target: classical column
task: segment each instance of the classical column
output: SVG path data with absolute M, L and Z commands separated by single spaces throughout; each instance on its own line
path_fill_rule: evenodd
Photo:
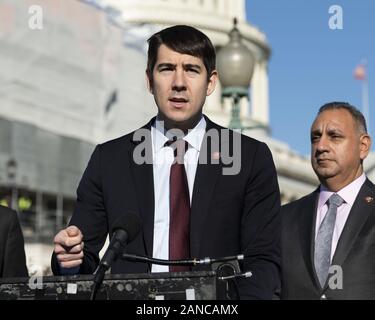
M 252 108 L 251 117 L 255 120 L 260 122 L 265 125 L 269 125 L 269 110 L 268 87 L 267 61 L 263 60 L 256 63 L 253 77 L 252 81 L 251 98 L 251 102 Z
M 189 7 L 196 9 L 200 8 L 201 6 L 201 0 L 188 0 L 188 3 Z
M 226 16 L 228 12 L 227 11 L 227 7 L 228 1 L 226 0 L 218 0 L 218 12 L 221 16 L 222 15 Z
M 213 11 L 214 6 L 213 4 L 213 0 L 203 0 L 203 6 L 204 10 L 209 11 Z
M 228 6 L 227 10 L 229 17 L 233 18 L 234 17 L 238 17 L 236 18 L 240 21 L 242 21 L 246 20 L 246 11 L 245 4 L 244 0 L 230 0 L 232 1 L 228 1 Z

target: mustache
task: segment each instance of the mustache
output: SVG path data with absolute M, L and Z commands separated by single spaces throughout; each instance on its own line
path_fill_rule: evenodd
M 327 157 L 323 157 L 315 156 L 314 158 L 317 162 L 322 161 L 332 161 L 332 159 Z

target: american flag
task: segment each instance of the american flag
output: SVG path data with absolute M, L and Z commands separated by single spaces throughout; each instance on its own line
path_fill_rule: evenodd
M 353 75 L 355 79 L 360 80 L 366 80 L 367 76 L 366 67 L 367 66 L 364 63 L 358 64 L 354 70 Z

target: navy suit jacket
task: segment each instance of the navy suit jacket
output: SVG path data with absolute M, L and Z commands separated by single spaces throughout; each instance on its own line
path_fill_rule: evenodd
M 242 298 L 251 298 L 270 299 L 280 280 L 280 198 L 276 172 L 270 151 L 265 144 L 217 125 L 206 118 L 207 123 L 206 132 L 202 145 L 194 183 L 191 210 L 191 229 L 190 238 L 191 256 L 199 258 L 243 254 L 247 257 L 241 266 L 243 271 L 251 271 L 254 275 L 249 279 L 239 281 L 239 289 Z M 132 156 L 141 142 L 135 139 L 141 129 L 146 129 L 149 133 L 145 141 L 147 154 L 151 154 L 151 127 L 153 119 L 146 126 L 120 138 L 97 146 L 91 158 L 77 190 L 77 204 L 69 225 L 76 225 L 83 232 L 85 245 L 84 250 L 85 256 L 79 273 L 93 273 L 99 261 L 98 254 L 112 228 L 113 223 L 119 215 L 126 215 L 131 212 L 138 214 L 142 222 L 141 231 L 135 239 L 127 245 L 127 252 L 143 255 L 152 256 L 153 250 L 154 212 L 154 190 L 152 156 L 149 164 L 136 164 Z M 240 149 L 234 151 L 240 164 L 240 171 L 234 175 L 223 175 L 223 168 L 231 166 L 220 159 L 215 163 L 205 164 L 202 159 L 213 154 L 224 154 L 225 148 L 234 146 L 233 135 L 240 139 Z M 150 272 L 150 266 L 144 264 L 127 262 L 119 260 L 114 263 L 111 269 L 111 273 L 141 273 Z M 211 135 L 219 132 L 220 143 L 212 143 Z M 60 272 L 54 257 L 51 265 L 55 275 Z M 230 136 L 220 135 L 221 130 L 225 130 Z

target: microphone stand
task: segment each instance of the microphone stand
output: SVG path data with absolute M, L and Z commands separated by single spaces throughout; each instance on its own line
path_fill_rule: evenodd
M 100 264 L 96 270 L 94 274 L 95 276 L 93 280 L 94 284 L 94 286 L 90 296 L 90 300 L 95 300 L 96 298 L 97 293 L 103 281 L 105 274 L 105 273 L 109 268 L 110 267 L 104 264 Z
M 220 263 L 232 261 L 240 261 L 244 259 L 244 255 L 228 256 L 229 257 L 211 258 L 207 257 L 202 259 L 192 258 L 194 259 L 180 260 L 167 260 L 161 259 L 151 258 L 144 256 L 124 253 L 121 255 L 121 259 L 133 262 L 139 262 L 170 266 L 171 265 L 186 266 L 207 265 L 211 265 L 215 263 Z
M 120 251 L 124 246 L 128 239 L 128 235 L 126 231 L 119 228 L 113 235 L 112 239 L 104 255 L 99 264 L 99 265 L 94 273 L 95 276 L 93 280 L 94 284 L 93 289 L 91 293 L 90 300 L 95 300 L 98 291 L 103 281 L 106 272 L 111 266 L 112 262 L 116 260 L 118 256 Z

